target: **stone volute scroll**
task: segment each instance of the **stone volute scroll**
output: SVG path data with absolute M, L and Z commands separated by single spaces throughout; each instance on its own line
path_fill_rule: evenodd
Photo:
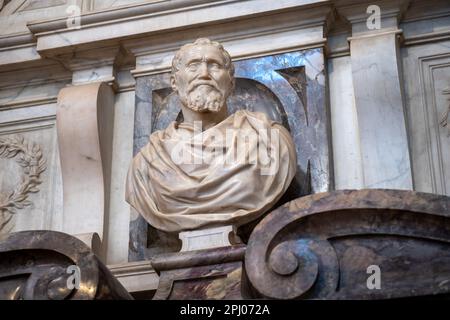
M 108 200 L 111 165 L 112 143 L 112 133 L 114 122 L 114 93 L 110 86 L 102 82 L 67 87 L 62 89 L 58 96 L 57 119 L 58 144 L 60 152 L 61 165 L 63 180 L 63 204 L 63 231 L 76 236 L 83 241 L 102 258 L 106 247 L 101 245 L 98 240 L 103 242 L 106 216 L 108 209 Z
M 254 230 L 247 245 L 245 255 L 245 270 L 252 288 L 253 298 L 288 299 L 386 299 L 410 297 L 431 297 L 437 295 L 448 298 L 450 291 L 449 277 L 450 273 L 450 197 L 413 191 L 380 189 L 365 189 L 361 190 L 342 190 L 311 195 L 293 200 L 273 211 L 262 220 Z M 379 287 L 375 291 L 369 284 L 370 269 L 373 265 L 383 272 Z
M 226 101 L 235 86 L 234 69 L 229 53 L 218 43 L 199 38 L 195 43 L 183 46 L 175 55 L 172 64 L 171 87 L 178 95 L 181 103 L 182 121 L 174 121 L 166 127 L 151 134 L 148 142 L 135 156 L 130 166 L 127 180 L 126 199 L 153 227 L 163 231 L 173 233 L 230 226 L 240 226 L 256 219 L 269 210 L 284 194 L 295 175 L 297 158 L 294 142 L 288 130 L 281 124 L 270 119 L 264 113 L 242 110 L 229 114 Z M 214 231 L 207 234 L 210 238 L 214 236 Z
M 16 232 L 6 235 L 0 235 L 0 300 L 129 300 L 134 299 L 87 245 L 77 238 L 61 232 L 42 230 Z

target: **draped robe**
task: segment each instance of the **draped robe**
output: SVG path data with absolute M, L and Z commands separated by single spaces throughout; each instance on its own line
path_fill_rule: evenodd
M 189 124 L 172 122 L 166 129 L 154 132 L 150 137 L 148 142 L 133 159 L 128 172 L 126 188 L 126 200 L 133 207 L 155 228 L 168 232 L 177 232 L 226 225 L 239 226 L 257 218 L 273 206 L 285 192 L 294 176 L 296 169 L 296 156 L 295 147 L 288 131 L 280 124 L 271 120 L 263 113 L 240 110 L 213 127 L 202 132 Z

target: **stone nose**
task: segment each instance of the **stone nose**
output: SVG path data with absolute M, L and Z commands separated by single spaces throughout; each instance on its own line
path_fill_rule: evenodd
M 198 72 L 198 78 L 201 79 L 211 79 L 210 76 L 208 66 L 206 62 L 202 62 L 200 65 Z

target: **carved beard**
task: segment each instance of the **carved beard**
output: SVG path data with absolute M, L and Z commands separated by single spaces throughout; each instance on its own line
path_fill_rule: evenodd
M 194 111 L 199 112 L 218 112 L 225 103 L 224 95 L 217 89 L 210 85 L 198 85 L 191 90 L 188 94 L 187 101 L 187 107 Z

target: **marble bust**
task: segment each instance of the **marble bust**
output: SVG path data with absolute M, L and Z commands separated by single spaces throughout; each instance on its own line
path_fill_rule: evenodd
M 229 116 L 226 101 L 234 87 L 234 68 L 229 54 L 219 43 L 203 38 L 184 46 L 176 53 L 172 63 L 171 86 L 180 99 L 183 122 L 173 122 L 165 129 L 152 133 L 148 142 L 133 159 L 129 169 L 126 188 L 126 200 L 155 228 L 168 232 L 179 232 L 228 225 L 239 226 L 258 218 L 275 204 L 287 189 L 296 172 L 296 152 L 290 133 L 280 124 L 271 120 L 263 113 L 240 110 Z

